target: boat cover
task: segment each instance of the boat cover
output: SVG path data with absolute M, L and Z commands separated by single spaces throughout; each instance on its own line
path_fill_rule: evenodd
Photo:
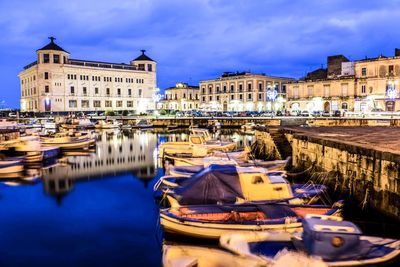
M 215 165 L 213 164 L 183 182 L 180 187 L 176 188 L 174 192 L 175 198 L 183 205 L 217 204 L 224 203 L 235 203 L 237 197 L 243 198 L 239 177 L 236 167 L 232 165 Z

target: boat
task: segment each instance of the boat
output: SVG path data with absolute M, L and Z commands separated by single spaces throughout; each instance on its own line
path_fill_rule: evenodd
M 217 120 L 213 119 L 215 120 L 209 120 L 206 128 L 209 130 L 214 132 L 220 130 L 221 128 L 221 123 Z
M 341 219 L 334 216 L 309 215 L 302 221 L 303 229 L 302 233 L 291 234 L 266 232 L 240 233 L 231 233 L 221 236 L 220 241 L 220 245 L 224 248 L 232 252 L 245 257 L 265 259 L 268 261 L 279 251 L 283 250 L 300 252 L 323 260 L 327 266 L 388 266 L 389 262 L 393 266 L 399 266 L 400 260 L 400 240 L 368 236 L 364 236 L 359 228 L 353 223 Z
M 133 128 L 132 125 L 128 124 L 122 124 L 121 127 L 122 130 L 129 130 Z
M 60 148 L 57 146 L 43 146 L 39 138 L 37 137 L 28 137 L 24 138 L 20 138 L 19 142 L 14 146 L 15 152 L 22 153 L 27 156 L 25 162 L 30 163 L 39 162 L 59 156 Z
M 1 175 L 6 174 L 18 173 L 22 172 L 24 168 L 22 159 L 14 160 L 9 159 L 5 158 L 7 159 L 1 159 L 0 162 L 0 173 Z
M 61 124 L 61 127 L 65 129 L 75 129 L 73 130 L 82 129 L 89 129 L 94 128 L 95 124 L 89 119 L 85 118 L 69 118 L 65 123 Z
M 245 266 L 248 267 L 260 267 L 265 266 L 265 260 L 257 258 L 243 257 L 221 249 L 189 245 L 174 245 L 171 244 L 167 245 L 163 245 L 163 255 L 162 262 L 164 267 L 222 267 L 220 266 L 231 267 Z
M 62 149 L 85 149 L 89 148 L 94 141 L 93 138 L 85 136 L 82 137 L 70 136 L 63 134 L 57 135 L 50 137 L 42 137 L 41 140 L 41 144 L 44 146 L 50 146 L 54 147 L 54 146 L 58 147 Z
M 0 119 L 0 129 L 18 129 L 18 123 L 16 121 L 12 121 L 5 119 Z
M 253 122 L 248 122 L 241 126 L 241 130 L 244 132 L 249 132 L 254 131 L 254 130 L 257 125 Z
M 96 129 L 115 129 L 120 127 L 120 123 L 119 123 L 115 120 L 109 120 L 103 121 L 105 120 L 99 120 L 97 124 L 95 126 Z
M 160 221 L 165 231 L 170 233 L 199 238 L 207 238 L 211 239 L 220 238 L 221 235 L 237 231 L 246 232 L 261 231 L 298 232 L 302 230 L 302 220 L 307 214 L 328 215 L 336 215 L 341 213 L 341 205 L 335 204 L 331 206 L 321 205 L 302 205 L 276 204 L 239 204 L 223 204 L 201 205 L 188 205 L 163 209 L 160 210 Z
M 166 205 L 198 205 L 224 203 L 238 203 L 251 202 L 255 203 L 278 202 L 285 202 L 294 204 L 309 203 L 314 203 L 318 200 L 320 195 L 326 191 L 326 186 L 317 184 L 310 185 L 306 184 L 302 187 L 296 185 L 295 189 L 284 177 L 286 172 L 282 171 L 269 171 L 263 168 L 251 167 L 240 167 L 233 165 L 222 165 L 212 164 L 201 171 L 189 177 L 169 176 L 162 176 L 153 187 L 155 198 L 164 200 Z
M 154 124 L 148 123 L 148 121 L 144 119 L 139 119 L 141 120 L 136 120 L 136 124 L 131 126 L 133 127 L 131 128 L 143 129 L 148 128 L 152 128 Z
M 170 131 L 178 129 L 180 127 L 176 124 L 169 124 L 168 126 L 167 124 L 167 129 Z
M 170 142 L 162 143 L 159 147 L 159 157 L 163 159 L 166 154 L 172 155 L 179 154 L 185 154 L 191 156 L 204 156 L 214 151 L 222 151 L 226 152 L 233 151 L 236 147 L 236 143 L 232 141 L 208 140 L 203 135 L 195 134 L 190 134 L 188 142 Z

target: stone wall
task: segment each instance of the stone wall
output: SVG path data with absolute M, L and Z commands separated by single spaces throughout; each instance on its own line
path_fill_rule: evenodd
M 311 166 L 315 166 L 318 170 L 331 174 L 327 176 L 326 182 L 343 193 L 350 194 L 358 201 L 362 202 L 366 201 L 370 206 L 386 214 L 400 218 L 400 155 L 377 151 L 372 149 L 367 149 L 334 141 L 320 139 L 300 134 L 287 133 L 286 135 L 292 146 L 293 155 L 293 167 L 299 169 L 305 169 Z

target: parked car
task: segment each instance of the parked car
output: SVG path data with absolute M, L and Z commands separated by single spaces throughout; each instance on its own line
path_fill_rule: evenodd
M 341 117 L 341 112 L 339 110 L 335 110 L 332 115 L 335 117 Z
M 310 114 L 309 111 L 305 110 L 301 112 L 301 116 L 307 117 L 311 115 Z
M 291 110 L 290 112 L 290 116 L 299 116 L 301 112 L 298 110 Z
M 272 117 L 274 115 L 273 111 L 266 111 L 262 113 L 261 116 L 264 117 Z
M 328 111 L 324 111 L 322 114 L 323 117 L 330 117 L 331 115 L 332 114 Z
M 320 117 L 322 114 L 322 112 L 320 111 L 313 111 L 312 116 L 316 117 Z
M 276 116 L 284 116 L 283 112 L 280 110 L 279 109 L 276 113 Z

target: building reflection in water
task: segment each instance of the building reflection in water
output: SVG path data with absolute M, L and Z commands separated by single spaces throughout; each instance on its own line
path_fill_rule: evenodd
M 60 202 L 63 195 L 67 194 L 73 187 L 76 182 L 113 176 L 124 173 L 129 173 L 143 181 L 146 187 L 148 182 L 157 175 L 157 158 L 155 158 L 157 145 L 157 134 L 149 132 L 135 131 L 127 131 L 123 132 L 115 131 L 104 131 L 98 133 L 95 152 L 84 155 L 78 151 L 76 156 L 69 156 L 64 159 L 60 165 L 42 169 L 42 177 L 45 191 L 49 194 L 55 196 Z

